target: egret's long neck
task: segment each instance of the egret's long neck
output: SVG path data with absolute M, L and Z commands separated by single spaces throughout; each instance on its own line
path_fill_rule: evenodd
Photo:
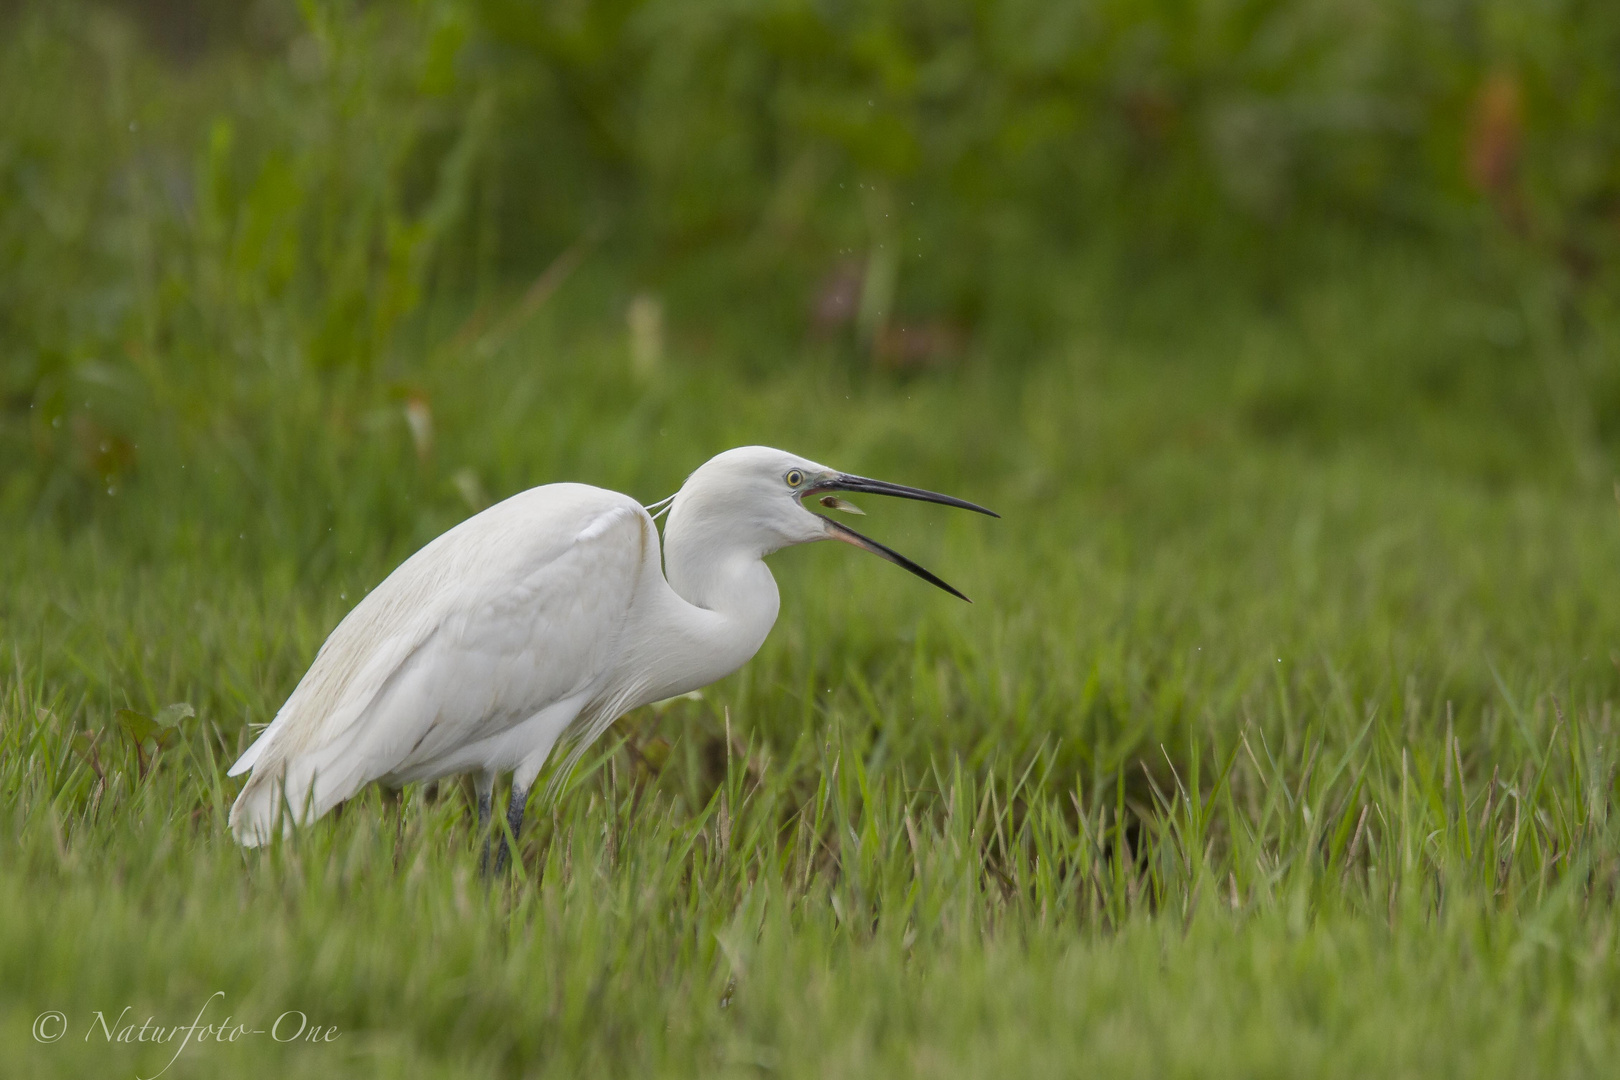
M 685 603 L 672 613 L 670 631 L 676 639 L 669 643 L 680 655 L 695 688 L 732 672 L 755 654 L 770 630 L 780 609 L 778 588 L 759 551 L 747 547 L 701 519 L 672 513 L 664 533 L 664 558 L 666 577 L 673 592 Z
M 729 541 L 716 530 L 690 526 L 681 518 L 672 519 L 665 531 L 664 556 L 667 581 L 678 595 L 692 605 L 749 625 L 763 624 L 762 634 L 774 622 L 780 602 L 775 580 L 762 560 L 762 553 Z

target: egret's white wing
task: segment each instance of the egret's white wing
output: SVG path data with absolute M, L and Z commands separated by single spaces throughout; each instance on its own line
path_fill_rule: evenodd
M 266 839 L 285 799 L 300 819 L 317 817 L 370 781 L 403 769 L 430 773 L 435 758 L 511 727 L 551 704 L 585 694 L 612 666 L 624 624 L 648 558 L 657 561 L 656 535 L 644 510 L 626 496 L 586 486 L 558 484 L 529 490 L 465 521 L 417 552 L 358 604 L 334 631 L 271 725 L 230 771 L 254 770 L 232 811 L 232 826 L 245 842 Z

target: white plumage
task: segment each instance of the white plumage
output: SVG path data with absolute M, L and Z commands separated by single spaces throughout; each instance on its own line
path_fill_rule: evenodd
M 779 593 L 762 557 L 785 546 L 820 539 L 842 539 L 887 558 L 953 592 L 948 585 L 888 549 L 802 507 L 801 499 L 840 489 L 888 494 L 987 510 L 949 497 L 841 474 L 782 451 L 749 446 L 723 453 L 696 470 L 673 499 L 662 552 L 652 516 L 629 496 L 585 485 L 554 483 L 522 492 L 450 529 L 405 561 L 343 618 L 272 722 L 229 771 L 252 773 L 231 810 L 230 826 L 243 845 L 263 844 L 282 824 L 312 821 L 374 780 L 393 785 L 476 771 L 484 813 L 496 773 L 513 773 L 512 832 L 521 827 L 522 801 L 561 736 L 571 731 L 576 755 L 631 708 L 696 689 L 730 673 L 754 655 L 777 617 Z M 849 508 L 828 494 L 826 506 Z

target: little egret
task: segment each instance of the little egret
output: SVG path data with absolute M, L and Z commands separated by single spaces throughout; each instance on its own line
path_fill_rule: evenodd
M 803 506 L 807 499 L 832 509 L 860 512 L 833 493 L 853 492 L 909 498 L 996 515 L 976 504 L 932 492 L 845 474 L 779 450 L 755 446 L 727 450 L 700 466 L 670 500 L 662 550 L 652 514 L 627 495 L 580 484 L 548 484 L 519 493 L 448 530 L 402 563 L 339 623 L 273 721 L 228 771 L 252 774 L 231 809 L 229 825 L 243 846 L 264 844 L 280 826 L 313 821 L 375 780 L 388 786 L 476 772 L 480 831 L 486 834 L 496 775 L 513 773 L 507 823 L 514 838 L 521 828 L 527 793 L 562 735 L 572 740 L 560 777 L 615 719 L 638 706 L 693 691 L 732 673 L 757 652 L 779 613 L 778 588 L 762 558 L 789 545 L 836 539 L 878 555 L 964 600 L 959 591 L 904 556 Z

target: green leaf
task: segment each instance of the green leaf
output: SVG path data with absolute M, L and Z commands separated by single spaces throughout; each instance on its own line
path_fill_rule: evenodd
M 165 728 L 176 728 L 182 719 L 190 718 L 196 715 L 195 709 L 187 702 L 169 704 L 158 712 L 156 719 L 157 724 Z
M 138 746 L 146 741 L 154 739 L 161 729 L 159 725 L 146 715 L 130 709 L 121 709 L 116 712 L 117 720 L 123 729 Z

